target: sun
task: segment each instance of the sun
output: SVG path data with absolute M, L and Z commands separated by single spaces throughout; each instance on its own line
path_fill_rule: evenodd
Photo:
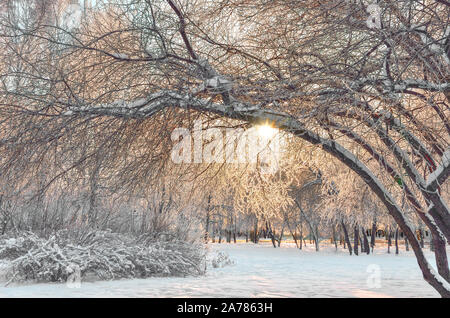
M 274 137 L 277 134 L 278 130 L 279 129 L 275 128 L 268 124 L 263 124 L 265 125 L 258 125 L 257 127 L 257 131 L 260 136 L 266 139 L 270 139 Z

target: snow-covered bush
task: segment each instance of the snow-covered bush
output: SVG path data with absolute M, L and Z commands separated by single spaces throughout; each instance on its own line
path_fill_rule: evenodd
M 228 254 L 222 251 L 218 251 L 211 260 L 211 266 L 214 268 L 220 268 L 231 265 L 234 265 L 234 261 L 231 259 L 230 258 Z
M 32 248 L 33 245 L 35 245 L 35 241 L 37 238 L 37 236 L 30 232 L 24 232 L 23 236 L 15 237 L 5 237 L 0 239 L 0 259 L 11 260 L 15 259 L 27 253 L 28 250 Z
M 88 276 L 101 280 L 123 278 L 141 278 L 153 276 L 175 276 L 198 275 L 203 273 L 204 267 L 205 252 L 201 245 L 192 244 L 176 240 L 154 241 L 148 244 L 144 244 L 132 237 L 104 231 L 92 231 L 75 236 L 67 231 L 61 231 L 47 239 L 41 238 L 29 232 L 23 232 L 13 238 L 6 238 L 0 239 L 0 259 L 9 259 L 5 277 L 10 281 L 21 281 L 28 280 L 58 282 L 66 281 L 76 268 L 80 269 L 81 278 Z

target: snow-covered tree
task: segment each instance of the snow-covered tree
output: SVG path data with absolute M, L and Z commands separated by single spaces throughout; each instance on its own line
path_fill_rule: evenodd
M 117 183 L 131 187 L 150 179 L 168 157 L 170 131 L 201 113 L 214 119 L 227 118 L 250 124 L 266 123 L 317 146 L 344 164 L 360 177 L 383 204 L 409 241 L 425 278 L 442 296 L 450 297 L 448 261 L 445 246 L 450 237 L 450 217 L 445 183 L 450 173 L 449 76 L 449 5 L 442 1 L 412 1 L 380 2 L 377 23 L 369 23 L 366 4 L 338 0 L 321 3 L 314 1 L 256 1 L 249 7 L 246 1 L 138 1 L 116 0 L 95 12 L 66 37 L 59 39 L 56 25 L 39 23 L 32 29 L 10 21 L 2 12 L 0 29 L 1 123 L 0 162 L 3 182 L 13 184 L 19 189 L 35 186 L 36 177 L 43 168 L 53 166 L 53 173 L 44 177 L 43 188 L 71 174 L 74 170 L 99 164 Z M 409 220 L 409 206 L 432 232 L 438 271 L 434 271 L 425 257 Z M 401 197 L 408 201 L 408 210 L 401 206 Z

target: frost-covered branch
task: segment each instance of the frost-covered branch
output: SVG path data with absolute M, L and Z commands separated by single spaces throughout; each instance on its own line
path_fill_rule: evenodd
M 428 177 L 426 181 L 426 190 L 430 192 L 435 192 L 439 186 L 445 182 L 449 176 L 450 174 L 450 149 L 449 149 L 444 152 L 444 153 L 442 157 L 442 162 Z

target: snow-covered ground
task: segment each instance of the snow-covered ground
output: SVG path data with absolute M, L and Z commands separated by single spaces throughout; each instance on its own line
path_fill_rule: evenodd
M 313 250 L 311 244 L 303 251 L 297 250 L 293 244 L 282 244 L 282 248 L 275 249 L 269 244 L 256 245 L 252 244 L 240 243 L 236 244 L 208 244 L 212 256 L 219 251 L 225 251 L 236 264 L 220 268 L 211 268 L 206 275 L 201 277 L 132 279 L 94 282 L 82 282 L 80 288 L 70 288 L 65 284 L 52 283 L 19 285 L 5 287 L 0 283 L 0 297 L 409 297 L 439 297 L 439 294 L 424 281 L 412 252 L 401 251 L 400 255 L 387 254 L 385 246 L 375 249 L 375 254 L 355 256 L 349 256 L 346 250 L 334 251 L 334 247 L 326 246 L 318 253 Z M 430 262 L 435 265 L 432 254 L 427 249 L 426 254 Z

